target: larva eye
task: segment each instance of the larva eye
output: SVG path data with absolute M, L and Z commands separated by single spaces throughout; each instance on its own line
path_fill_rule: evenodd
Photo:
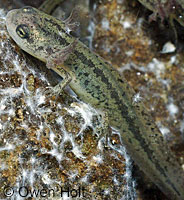
M 22 25 L 17 26 L 16 31 L 20 38 L 25 39 L 29 37 L 29 28 L 27 25 L 23 24 L 20 24 Z
M 34 11 L 32 7 L 31 6 L 27 6 L 27 7 L 22 8 L 22 11 L 25 13 L 32 13 Z

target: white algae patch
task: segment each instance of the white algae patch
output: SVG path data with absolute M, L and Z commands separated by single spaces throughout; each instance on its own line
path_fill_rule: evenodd
M 178 108 L 175 104 L 171 103 L 167 105 L 167 108 L 171 116 L 174 117 L 178 112 Z
M 170 42 L 165 43 L 161 52 L 161 53 L 165 54 L 168 53 L 173 53 L 176 49 L 177 48 L 173 45 L 175 44 L 173 44 L 169 41 Z

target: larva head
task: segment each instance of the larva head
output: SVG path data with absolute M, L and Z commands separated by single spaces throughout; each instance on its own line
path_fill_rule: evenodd
M 67 38 L 72 37 L 66 33 L 65 28 L 65 24 L 55 18 L 40 11 L 35 8 L 31 7 L 25 7 L 20 9 L 16 9 L 9 11 L 6 17 L 6 24 L 8 32 L 12 38 L 17 44 L 21 49 L 43 61 L 45 61 L 48 56 L 49 55 L 68 45 Z

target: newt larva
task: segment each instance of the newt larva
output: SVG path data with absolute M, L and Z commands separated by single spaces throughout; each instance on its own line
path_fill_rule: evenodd
M 127 82 L 113 67 L 92 51 L 81 42 L 68 33 L 68 29 L 71 20 L 61 21 L 32 7 L 24 7 L 24 8 L 12 10 L 7 14 L 6 21 L 7 29 L 10 35 L 20 48 L 33 56 L 46 63 L 47 67 L 50 68 L 65 79 L 54 90 L 60 91 L 68 84 L 81 100 L 91 105 L 95 108 L 108 114 L 108 121 L 109 125 L 120 131 L 124 143 L 128 151 L 132 158 L 144 173 L 172 200 L 184 200 L 184 173 L 175 156 L 167 146 L 162 135 L 150 116 L 142 102 L 133 103 L 133 99 L 135 95 L 134 91 Z

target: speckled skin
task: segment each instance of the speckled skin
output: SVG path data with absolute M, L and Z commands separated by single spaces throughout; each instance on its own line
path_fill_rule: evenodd
M 162 20 L 167 19 L 172 23 L 173 19 L 179 22 L 181 26 L 184 26 L 184 1 L 182 0 L 137 0 L 141 3 L 147 8 L 153 12 L 155 16 L 154 17 L 155 19 L 158 13 L 159 16 Z
M 67 59 L 51 69 L 60 74 L 62 68 L 69 73 L 72 78 L 70 86 L 80 98 L 82 100 L 90 104 L 96 108 L 107 112 L 110 125 L 120 131 L 124 143 L 128 151 L 135 162 L 166 195 L 173 200 L 184 200 L 184 178 L 183 171 L 177 162 L 175 157 L 165 143 L 161 134 L 149 115 L 142 102 L 133 103 L 134 92 L 123 77 L 99 56 L 90 51 L 86 46 L 79 41 L 77 41 L 72 51 Z M 32 7 L 13 10 L 8 13 L 6 23 L 9 34 L 22 49 L 41 60 L 48 63 L 50 58 L 56 58 L 59 51 L 75 41 L 73 37 L 66 32 L 67 28 L 66 24 Z M 24 33 L 21 39 L 20 35 L 23 33 L 16 34 L 20 30 L 16 27 L 23 28 Z M 57 59 L 59 63 L 60 58 Z

